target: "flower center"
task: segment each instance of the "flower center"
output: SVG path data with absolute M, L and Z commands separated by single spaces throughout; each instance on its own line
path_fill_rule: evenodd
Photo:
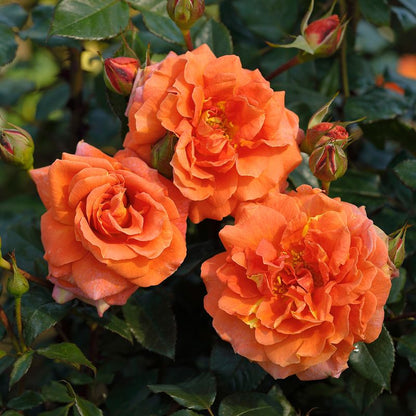
M 232 122 L 228 120 L 225 111 L 225 101 L 220 101 L 214 104 L 209 100 L 204 107 L 205 109 L 202 114 L 202 120 L 216 132 L 228 140 L 232 140 L 234 132 L 234 126 Z

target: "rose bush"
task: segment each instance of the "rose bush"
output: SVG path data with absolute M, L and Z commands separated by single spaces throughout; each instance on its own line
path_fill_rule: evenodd
M 171 163 L 173 170 L 173 182 L 185 197 L 190 200 L 190 218 L 195 224 L 206 218 L 219 219 L 233 213 L 239 202 L 255 200 L 265 196 L 269 190 L 275 187 L 285 190 L 287 175 L 302 161 L 296 140 L 299 131 L 298 116 L 284 107 L 284 91 L 275 92 L 259 72 L 243 69 L 239 58 L 233 54 L 216 58 L 207 45 L 203 45 L 193 51 L 178 56 L 172 53 L 157 67 L 153 67 L 145 77 L 140 73 L 141 80 L 133 90 L 128 113 L 129 121 L 129 131 L 124 142 L 125 147 L 134 151 L 150 164 L 152 146 L 168 132 L 174 133 L 178 139 Z
M 53 296 L 60 303 L 76 297 L 95 305 L 100 315 L 111 305 L 124 303 L 137 288 L 157 285 L 175 271 L 184 259 L 186 251 L 185 239 L 187 203 L 171 183 L 139 159 L 130 157 L 125 152 L 116 159 L 83 142 L 79 142 L 75 155 L 63 153 L 62 160 L 57 160 L 49 166 L 33 170 L 29 173 L 37 185 L 38 192 L 47 210 L 41 220 L 41 234 L 49 269 L 48 279 L 55 285 Z
M 201 274 L 207 289 L 205 308 L 213 318 L 214 328 L 223 339 L 231 343 L 236 352 L 259 364 L 275 378 L 284 378 L 294 374 L 303 380 L 321 379 L 329 376 L 338 377 L 346 367 L 349 356 L 357 341 L 372 342 L 379 336 L 384 318 L 384 306 L 390 290 L 392 270 L 390 266 L 385 238 L 367 217 L 364 209 L 329 197 L 320 190 L 304 185 L 286 195 L 273 191 L 263 203 L 247 203 L 238 211 L 235 226 L 226 226 L 219 234 L 226 250 L 203 263 Z

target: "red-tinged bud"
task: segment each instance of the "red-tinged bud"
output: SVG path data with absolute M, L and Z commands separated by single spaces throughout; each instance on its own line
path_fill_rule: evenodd
M 27 279 L 23 275 L 18 268 L 16 262 L 14 255 L 11 255 L 11 259 L 13 275 L 8 279 L 7 285 L 7 289 L 8 293 L 15 297 L 20 297 L 24 294 L 29 290 L 29 283 Z
M 109 58 L 104 60 L 104 78 L 107 88 L 116 93 L 122 95 L 129 95 L 132 89 L 133 85 L 140 63 L 137 59 L 126 57 L 117 57 L 115 58 Z
M 15 129 L 3 129 L 1 133 L 0 144 L 0 158 L 5 162 L 16 166 L 25 170 L 29 170 L 33 168 L 33 159 L 34 143 L 32 138 L 28 132 L 14 125 Z
M 307 130 L 305 137 L 301 144 L 301 150 L 306 153 L 311 154 L 316 147 L 322 146 L 329 141 L 336 141 L 341 144 L 343 142 L 347 143 L 349 135 L 346 129 L 341 125 L 335 123 L 327 122 L 321 122 L 308 129 Z
M 167 133 L 162 139 L 157 142 L 152 146 L 151 155 L 151 166 L 156 169 L 157 169 L 159 173 L 169 179 L 173 178 L 172 167 L 170 164 L 174 153 L 176 144 L 178 140 L 177 136 L 172 133 Z
M 317 20 L 309 24 L 304 31 L 304 38 L 313 51 L 313 55 L 319 57 L 329 57 L 338 49 L 342 41 L 346 26 L 340 22 L 338 15 L 334 15 Z
M 182 31 L 186 31 L 190 29 L 199 18 L 204 14 L 205 8 L 205 0 L 167 0 L 167 11 L 170 17 Z
M 405 240 L 406 232 L 408 227 L 407 225 L 393 233 L 389 235 L 388 247 L 388 251 L 389 257 L 396 268 L 399 268 L 402 264 L 405 258 Z
M 340 143 L 328 141 L 325 145 L 315 148 L 311 154 L 309 160 L 309 165 L 311 170 L 315 177 L 316 177 L 323 182 L 328 183 L 334 181 L 344 175 L 347 169 L 348 161 L 347 157 Z

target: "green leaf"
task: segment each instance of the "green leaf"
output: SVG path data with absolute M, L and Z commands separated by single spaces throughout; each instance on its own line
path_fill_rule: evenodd
M 91 402 L 76 395 L 75 400 L 75 407 L 78 412 L 80 416 L 103 416 L 103 414 L 101 410 Z
M 358 409 L 360 414 L 364 414 L 364 412 L 382 392 L 383 388 L 379 385 L 359 375 L 358 373 L 351 369 L 348 369 L 346 373 L 341 376 L 345 379 L 346 388 L 349 394 L 353 403 Z
M 368 122 L 360 124 L 366 138 L 369 138 L 374 144 L 380 148 L 384 146 L 385 141 L 394 141 L 403 145 L 407 149 L 416 153 L 416 131 L 415 127 L 401 119 L 397 118 L 396 119 L 384 120 L 379 120 L 369 123 Z
M 134 8 L 142 12 L 145 11 L 152 11 L 159 14 L 163 14 L 166 10 L 166 0 L 128 0 L 129 5 Z
M 76 394 L 73 388 L 69 382 L 63 381 L 66 385 L 67 390 L 69 394 L 74 400 L 75 409 L 74 410 L 74 414 L 78 414 L 80 416 L 102 416 L 103 414 L 101 410 L 96 406 L 92 403 L 87 400 L 82 398 Z
M 67 388 L 63 384 L 56 381 L 52 381 L 51 383 L 43 386 L 42 389 L 42 394 L 46 401 L 52 402 L 65 403 L 69 403 L 73 401 L 73 399 L 68 393 Z
M 407 186 L 413 189 L 416 189 L 416 159 L 406 160 L 398 164 L 394 169 L 394 171 L 402 182 Z
M 10 400 L 7 404 L 8 407 L 18 410 L 23 410 L 30 409 L 39 405 L 43 403 L 43 399 L 42 395 L 33 391 L 27 390 L 21 395 Z
M 45 91 L 40 100 L 37 106 L 36 111 L 36 119 L 41 120 L 46 120 L 51 113 L 64 107 L 68 101 L 70 97 L 70 86 L 66 83 L 61 83 Z
M 197 416 L 201 414 L 192 411 L 188 409 L 182 409 L 172 414 L 171 416 Z
M 10 388 L 23 377 L 24 374 L 26 374 L 30 367 L 32 362 L 33 358 L 34 351 L 27 351 L 21 356 L 17 359 L 13 366 L 10 377 L 9 384 L 9 388 Z
M 372 173 L 350 169 L 349 169 L 345 175 L 331 184 L 330 192 L 330 196 L 333 197 L 339 196 L 343 200 L 354 204 L 358 206 L 365 205 L 368 210 L 372 210 L 383 206 L 385 202 L 385 196 L 381 193 L 379 188 L 381 183 L 380 176 Z
M 56 7 L 51 29 L 51 35 L 58 35 L 70 37 L 78 39 L 106 39 L 111 38 L 119 34 L 126 28 L 129 18 L 129 7 L 124 1 L 114 0 L 62 0 Z
M 39 334 L 55 325 L 58 322 L 66 315 L 71 307 L 68 303 L 63 305 L 50 302 L 41 305 L 35 308 L 25 320 L 24 335 L 27 343 L 31 344 Z
M 59 344 L 52 344 L 47 347 L 36 350 L 37 353 L 50 359 L 55 360 L 61 361 L 71 365 L 78 369 L 83 365 L 91 369 L 96 372 L 95 366 L 89 361 L 78 347 L 72 343 L 64 342 Z
M 165 8 L 163 13 L 156 12 L 143 10 L 142 13 L 144 22 L 149 31 L 155 35 L 163 39 L 168 42 L 179 44 L 183 44 L 184 40 L 183 36 L 180 30 L 172 20 L 167 14 Z
M 17 48 L 17 43 L 15 40 L 15 36 L 13 31 L 10 27 L 3 23 L 0 23 L 0 40 L 1 38 L 0 46 L 0 66 L 5 65 L 10 62 L 14 59 Z
M 72 405 L 71 404 L 63 407 L 60 407 L 50 411 L 46 411 L 39 414 L 39 416 L 67 416 Z
M 10 356 L 5 356 L 1 358 L 0 359 L 0 374 L 1 374 L 15 362 L 15 361 L 14 357 Z
M 359 0 L 359 6 L 364 17 L 369 21 L 377 25 L 389 25 L 390 21 L 390 10 L 386 0 L 379 0 L 375 2 L 372 0 Z
M 390 379 L 394 363 L 394 348 L 392 340 L 388 332 L 383 326 L 381 333 L 378 339 L 369 345 L 362 342 L 357 343 L 349 358 L 349 363 L 354 370 L 363 377 L 386 389 L 390 390 Z
M 17 3 L 13 3 L 0 7 L 0 23 L 6 24 L 7 26 L 21 28 L 26 21 L 28 16 L 27 12 Z
M 345 119 L 355 120 L 365 116 L 366 117 L 365 121 L 368 122 L 383 119 L 390 119 L 402 114 L 405 111 L 408 104 L 405 98 L 393 92 L 383 89 L 374 89 L 364 94 L 348 98 L 345 107 Z
M 22 416 L 21 413 L 13 410 L 7 410 L 6 412 L 2 413 L 2 416 Z
M 219 416 L 283 416 L 284 410 L 280 403 L 264 393 L 248 392 L 244 393 L 240 392 L 226 397 L 221 403 L 219 409 Z
M 412 13 L 411 11 L 403 7 L 399 7 L 393 6 L 391 8 L 392 12 L 396 15 L 402 27 L 405 31 L 413 29 L 416 25 L 416 13 Z
M 269 393 L 268 391 L 268 396 L 272 398 L 282 406 L 283 410 L 283 416 L 297 416 L 298 414 L 291 404 L 287 399 L 283 393 L 282 389 L 276 384 L 270 389 Z
M 191 32 L 192 37 L 195 47 L 197 47 L 206 43 L 217 57 L 234 53 L 233 52 L 233 46 L 231 36 L 226 26 L 219 22 L 213 19 L 207 19 L 203 17 L 197 21 L 197 23 L 192 27 Z
M 137 341 L 141 343 L 144 348 L 168 357 L 173 358 L 175 353 L 176 333 L 176 324 L 172 309 L 166 299 L 156 290 L 138 290 L 129 300 L 127 304 L 123 306 L 123 312 L 125 319 Z
M 416 331 L 414 332 L 400 337 L 397 346 L 397 352 L 402 356 L 407 358 L 412 369 L 416 372 Z
M 23 39 L 30 39 L 40 44 L 50 47 L 62 46 L 63 45 L 70 47 L 79 47 L 79 42 L 73 39 L 69 39 L 58 36 L 49 36 L 48 33 L 50 28 L 50 24 L 53 18 L 54 7 L 45 5 L 38 5 L 32 9 L 31 16 L 32 26 L 24 30 L 20 31 L 19 36 Z
M 295 29 L 294 26 L 298 17 L 299 3 L 297 0 L 256 0 L 255 4 L 252 0 L 239 0 L 233 2 L 233 6 L 247 28 L 263 40 L 267 40 L 275 42 L 285 35 L 289 34 L 294 30 L 300 30 L 297 28 Z
M 224 343 L 225 344 L 216 344 L 212 351 L 210 359 L 210 369 L 216 374 L 219 386 L 224 390 L 228 392 L 245 391 L 249 391 L 257 388 L 260 383 L 264 378 L 266 374 L 264 370 L 258 365 L 235 353 L 229 345 Z
M 179 405 L 195 410 L 199 410 L 208 409 L 214 402 L 216 394 L 216 387 L 215 378 L 208 373 L 204 373 L 188 381 L 172 385 L 167 384 L 149 385 L 149 389 L 156 393 L 164 392 L 174 399 Z
M 132 342 L 132 334 L 130 328 L 126 322 L 113 314 L 107 312 L 103 318 L 98 319 L 94 319 L 98 324 L 112 332 L 119 335 L 130 342 Z
M 157 370 L 153 370 L 147 371 L 143 370 L 139 370 L 140 377 L 130 377 L 118 383 L 110 390 L 106 401 L 106 405 L 112 416 L 123 416 L 131 414 L 134 414 L 135 410 L 142 407 L 143 402 L 151 393 L 147 386 L 149 384 L 157 383 Z

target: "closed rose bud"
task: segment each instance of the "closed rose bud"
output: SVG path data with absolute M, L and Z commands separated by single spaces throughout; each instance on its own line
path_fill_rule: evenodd
M 328 17 L 317 20 L 309 24 L 304 31 L 304 37 L 310 48 L 314 51 L 313 55 L 321 57 L 327 57 L 336 52 L 340 45 L 346 28 L 346 24 L 341 24 L 339 17 L 336 14 Z
M 0 158 L 5 162 L 16 166 L 25 170 L 29 170 L 33 168 L 33 159 L 34 143 L 32 138 L 28 132 L 15 126 L 17 129 L 6 129 L 2 130 L 0 141 Z
M 306 133 L 305 137 L 301 144 L 301 150 L 306 153 L 311 154 L 315 148 L 324 145 L 328 141 L 338 140 L 347 142 L 349 135 L 345 127 L 329 122 L 321 122 L 308 129 Z
M 182 31 L 186 31 L 190 29 L 193 25 L 204 13 L 205 8 L 205 4 L 204 0 L 167 0 L 167 10 L 170 17 Z
M 347 169 L 348 161 L 347 157 L 341 145 L 336 142 L 327 142 L 325 145 L 317 147 L 311 154 L 309 160 L 309 165 L 311 170 L 315 177 L 316 177 L 323 182 L 331 182 L 339 178 L 344 175 Z
M 24 294 L 29 290 L 29 282 L 18 269 L 14 255 L 12 255 L 11 258 L 13 275 L 8 279 L 7 285 L 7 289 L 8 293 L 15 297 L 20 297 Z
M 396 268 L 399 268 L 402 264 L 404 260 L 405 256 L 405 239 L 406 233 L 408 226 L 404 226 L 399 230 L 390 235 L 389 236 L 388 247 L 388 251 L 389 257 Z
M 115 58 L 109 58 L 104 60 L 104 78 L 107 88 L 116 93 L 122 95 L 129 95 L 132 89 L 133 85 L 140 63 L 137 59 L 126 57 L 117 57 Z
M 177 144 L 178 139 L 176 135 L 172 133 L 167 133 L 162 139 L 157 142 L 152 146 L 151 155 L 151 166 L 156 169 L 157 169 L 159 173 L 169 179 L 173 178 L 173 170 L 170 164 L 174 153 L 176 142 Z

